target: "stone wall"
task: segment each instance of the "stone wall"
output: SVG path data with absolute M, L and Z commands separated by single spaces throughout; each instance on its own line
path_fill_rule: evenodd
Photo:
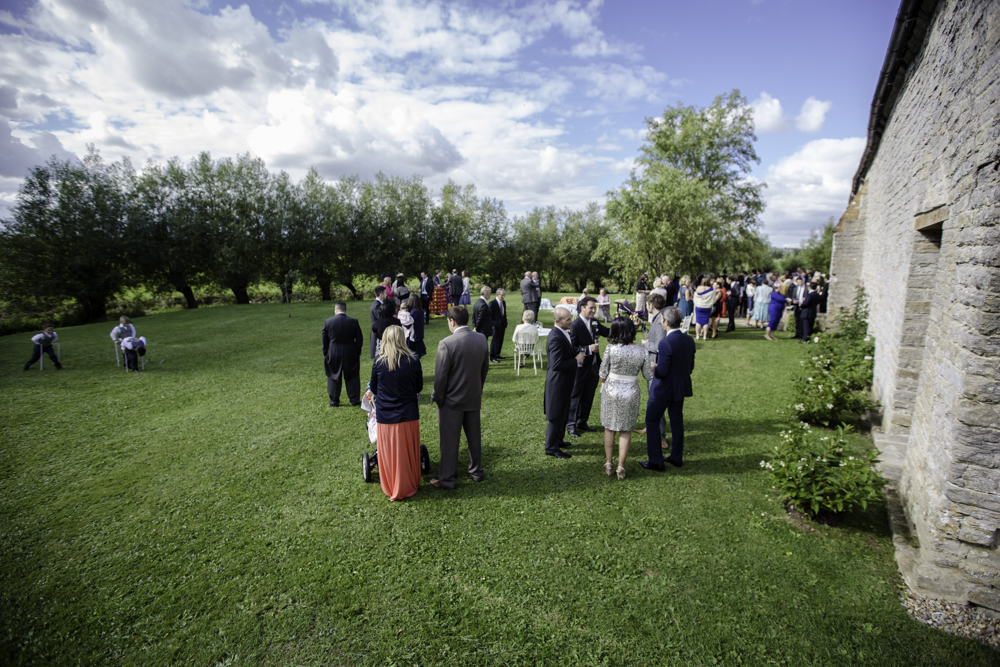
M 909 435 L 899 492 L 910 528 L 921 544 L 914 557 L 899 560 L 906 582 L 918 592 L 952 600 L 969 601 L 1000 610 L 1000 554 L 996 551 L 1000 524 L 1000 173 L 996 169 L 1000 148 L 1000 0 L 942 0 L 935 9 L 918 58 L 909 67 L 863 185 L 835 237 L 831 302 L 851 298 L 838 290 L 852 280 L 842 272 L 855 265 L 870 299 L 870 330 L 876 338 L 874 393 L 883 406 L 882 430 L 890 434 Z M 859 242 L 863 247 L 860 253 L 849 245 Z

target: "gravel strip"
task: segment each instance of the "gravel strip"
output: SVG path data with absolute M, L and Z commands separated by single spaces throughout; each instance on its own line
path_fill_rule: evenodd
M 993 613 L 978 607 L 965 604 L 949 603 L 916 594 L 907 589 L 900 597 L 900 601 L 911 618 L 953 635 L 974 639 L 1000 650 L 1000 619 Z

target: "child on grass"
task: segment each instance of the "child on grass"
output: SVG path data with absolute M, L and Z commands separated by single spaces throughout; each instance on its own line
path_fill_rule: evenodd
M 47 354 L 54 363 L 57 370 L 61 370 L 62 366 L 52 349 L 52 345 L 58 338 L 58 334 L 54 332 L 54 328 L 52 324 L 44 324 L 41 333 L 35 335 L 31 339 L 34 344 L 32 356 L 30 360 L 24 365 L 23 370 L 27 371 L 35 362 L 40 360 L 43 352 Z
M 141 371 L 141 367 L 139 363 L 139 357 L 145 355 L 146 351 L 146 337 L 127 337 L 121 340 L 121 346 L 125 356 L 127 368 L 137 372 Z
M 135 327 L 131 323 L 129 317 L 123 315 L 119 319 L 119 325 L 113 329 L 110 335 L 111 339 L 117 343 L 118 343 L 128 337 L 134 337 L 137 335 Z

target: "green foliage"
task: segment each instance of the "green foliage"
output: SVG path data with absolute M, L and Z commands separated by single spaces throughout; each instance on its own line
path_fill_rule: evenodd
M 836 223 L 832 216 L 819 231 L 815 229 L 811 230 L 809 238 L 803 243 L 802 247 L 790 253 L 783 253 L 780 257 L 780 270 L 794 270 L 800 267 L 815 270 L 825 274 L 829 274 L 832 258 L 834 228 Z
M 678 105 L 666 109 L 662 117 L 646 119 L 647 140 L 629 182 L 608 194 L 607 217 L 612 226 L 611 234 L 600 244 L 597 255 L 610 261 L 629 280 L 648 268 L 658 274 L 670 271 L 694 274 L 723 267 L 749 269 L 766 256 L 766 243 L 759 232 L 764 205 L 761 193 L 764 184 L 746 177 L 759 159 L 755 152 L 752 108 L 737 90 L 718 96 L 708 108 Z
M 858 288 L 851 308 L 841 310 L 836 333 L 819 333 L 814 336 L 811 358 L 801 361 L 807 372 L 797 380 L 799 402 L 792 406 L 790 417 L 794 420 L 831 426 L 841 422 L 845 413 L 862 413 L 877 407 L 878 403 L 871 398 L 870 391 L 873 376 L 875 347 L 874 338 L 867 333 L 867 301 L 863 288 Z
M 880 491 L 886 483 L 874 466 L 878 461 L 876 451 L 870 450 L 856 456 L 846 454 L 844 436 L 848 428 L 838 427 L 835 433 L 830 431 L 814 431 L 805 423 L 801 422 L 781 434 L 781 443 L 774 447 L 774 456 L 768 461 L 761 461 L 760 466 L 771 472 L 776 491 L 788 504 L 803 513 L 814 516 L 822 512 L 837 513 L 849 511 L 859 506 L 863 509 L 881 498 Z
M 589 284 L 601 285 L 610 273 L 609 263 L 596 252 L 599 242 L 610 232 L 600 207 L 592 202 L 580 211 L 552 206 L 535 208 L 522 218 L 515 218 L 513 223 L 510 256 L 515 259 L 510 284 L 515 287 L 527 269 L 539 271 L 543 291 L 557 291 L 568 289 L 578 292 Z

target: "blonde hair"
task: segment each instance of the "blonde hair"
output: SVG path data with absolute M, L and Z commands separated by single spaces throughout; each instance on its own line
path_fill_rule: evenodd
M 663 285 L 662 279 L 660 277 L 656 277 L 653 282 L 653 285 L 654 289 L 662 287 Z
M 385 329 L 382 337 L 380 349 L 376 364 L 382 362 L 389 371 L 394 371 L 400 366 L 403 356 L 412 358 L 416 356 L 406 345 L 403 329 L 397 325 L 391 325 Z
M 684 286 L 690 286 L 691 278 L 687 275 L 685 275 L 680 278 L 679 285 Z
M 522 322 L 524 323 L 531 324 L 535 320 L 534 312 L 530 310 L 525 310 L 522 314 Z

